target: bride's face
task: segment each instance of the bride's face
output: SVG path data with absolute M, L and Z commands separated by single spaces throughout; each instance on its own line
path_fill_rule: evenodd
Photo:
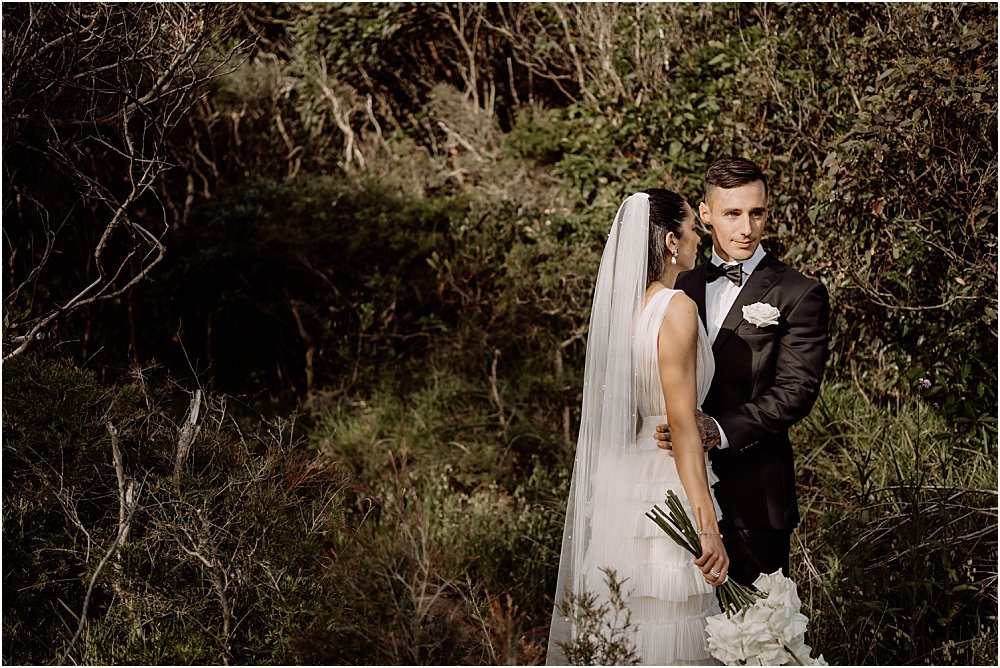
M 695 218 L 694 213 L 690 206 L 686 206 L 686 215 L 681 225 L 682 233 L 680 237 L 677 241 L 678 245 L 677 267 L 682 271 L 693 269 L 696 263 L 696 258 L 700 237 L 695 225 Z

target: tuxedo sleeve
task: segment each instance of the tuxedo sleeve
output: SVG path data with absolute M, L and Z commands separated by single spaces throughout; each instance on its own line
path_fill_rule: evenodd
M 829 298 L 825 286 L 811 281 L 809 287 L 802 292 L 797 302 L 785 314 L 787 329 L 782 336 L 776 356 L 774 381 L 771 387 L 750 401 L 713 416 L 727 435 L 731 451 L 737 455 L 765 436 L 785 431 L 808 414 L 818 397 L 827 354 L 829 310 Z

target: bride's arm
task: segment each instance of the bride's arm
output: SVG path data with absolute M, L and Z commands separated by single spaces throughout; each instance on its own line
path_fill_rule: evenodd
M 697 404 L 696 365 L 698 313 L 695 303 L 683 293 L 672 298 L 661 325 L 658 340 L 658 358 L 661 384 L 664 395 L 673 446 L 673 453 L 680 479 L 694 515 L 693 521 L 700 534 L 703 556 L 695 561 L 710 584 L 720 584 L 725 578 L 729 562 L 721 537 L 709 489 L 702 442 L 695 417 Z

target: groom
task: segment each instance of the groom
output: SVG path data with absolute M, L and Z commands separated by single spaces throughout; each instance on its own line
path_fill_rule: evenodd
M 714 378 L 698 419 L 719 482 L 713 487 L 722 513 L 720 529 L 731 562 L 730 575 L 740 583 L 751 584 L 760 573 L 770 573 L 780 568 L 788 575 L 791 532 L 799 521 L 789 428 L 808 414 L 818 395 L 827 353 L 829 303 L 826 288 L 782 263 L 759 246 L 767 219 L 768 185 L 759 165 L 744 158 L 724 158 L 713 163 L 706 174 L 705 199 L 699 206 L 700 217 L 711 232 L 713 247 L 711 263 L 699 266 L 677 278 L 676 286 L 696 302 L 712 344 L 716 367 Z M 662 424 L 657 435 L 660 447 L 670 449 L 669 430 Z

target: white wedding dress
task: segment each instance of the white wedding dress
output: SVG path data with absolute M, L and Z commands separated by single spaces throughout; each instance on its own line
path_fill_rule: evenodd
M 642 663 L 656 665 L 715 665 L 706 648 L 706 617 L 720 612 L 713 587 L 707 584 L 689 552 L 680 547 L 644 514 L 656 504 L 665 509 L 664 499 L 668 490 L 674 490 L 693 519 L 672 455 L 657 447 L 654 435 L 656 425 L 668 422 L 658 364 L 658 333 L 668 306 L 678 290 L 665 289 L 653 294 L 633 322 L 633 365 L 638 381 L 636 446 L 609 461 L 596 473 L 591 544 L 584 562 L 589 590 L 603 594 L 607 593 L 600 567 L 614 568 L 623 587 L 636 631 L 629 635 Z M 697 397 L 699 406 L 707 394 L 714 372 L 714 360 L 706 331 L 699 321 L 697 356 Z M 706 454 L 709 486 L 717 482 Z
M 580 615 L 579 601 L 596 594 L 599 604 L 609 604 L 603 569 L 613 569 L 622 585 L 634 629 L 626 637 L 645 664 L 714 664 L 706 649 L 705 618 L 719 611 L 713 588 L 706 583 L 693 558 L 644 515 L 656 504 L 662 505 L 667 491 L 672 489 L 691 512 L 672 456 L 655 445 L 655 426 L 666 422 L 664 396 L 659 376 L 658 333 L 668 306 L 679 291 L 664 288 L 646 300 L 650 230 L 648 193 L 634 193 L 623 202 L 609 231 L 596 281 L 588 331 L 580 423 L 565 518 L 546 660 L 549 665 L 564 664 L 572 660 L 617 660 L 621 656 L 607 650 L 607 643 L 595 637 L 589 618 Z M 696 376 L 698 405 L 704 401 L 714 373 L 714 361 L 706 331 L 699 321 Z M 609 615 L 602 635 L 625 624 Z M 716 482 L 706 457 L 709 484 Z

